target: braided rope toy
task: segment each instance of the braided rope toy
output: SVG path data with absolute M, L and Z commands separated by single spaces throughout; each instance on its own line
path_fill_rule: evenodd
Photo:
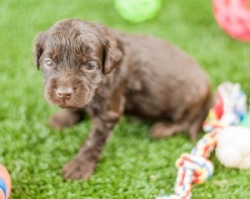
M 240 84 L 234 84 L 229 82 L 225 82 L 218 87 L 215 98 L 215 103 L 209 114 L 207 119 L 204 123 L 203 129 L 208 132 L 197 144 L 192 150 L 190 154 L 184 153 L 180 157 L 176 162 L 176 167 L 178 170 L 177 176 L 175 184 L 174 194 L 169 196 L 160 196 L 155 199 L 190 199 L 192 195 L 192 184 L 200 184 L 206 181 L 210 177 L 212 176 L 214 168 L 212 163 L 208 159 L 211 153 L 216 147 L 217 142 L 216 137 L 219 132 L 227 126 L 236 125 L 243 119 L 246 114 L 247 109 L 246 96 L 240 89 Z

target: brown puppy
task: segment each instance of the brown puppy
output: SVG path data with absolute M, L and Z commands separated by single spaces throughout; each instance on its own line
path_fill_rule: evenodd
M 179 132 L 185 131 L 189 132 L 191 139 L 195 138 L 209 109 L 210 103 L 210 88 L 207 77 L 199 66 L 191 59 L 181 51 L 165 42 L 152 37 L 126 34 L 118 32 L 100 25 L 73 19 L 69 19 L 57 23 L 47 31 L 38 34 L 35 41 L 34 54 L 36 65 L 42 69 L 45 79 L 45 96 L 48 101 L 65 109 L 61 112 L 54 115 L 49 121 L 52 126 L 60 129 L 71 126 L 80 121 L 83 109 L 92 117 L 93 127 L 86 142 L 80 149 L 75 158 L 64 167 L 63 172 L 65 178 L 72 179 L 86 179 L 90 177 L 94 170 L 106 141 L 119 118 L 125 113 L 156 121 L 151 131 L 153 137 L 167 137 Z

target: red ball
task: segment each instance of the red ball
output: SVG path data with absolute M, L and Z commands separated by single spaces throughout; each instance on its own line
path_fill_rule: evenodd
M 219 26 L 227 33 L 232 37 L 240 40 L 249 42 L 250 40 L 250 0 L 213 0 L 213 6 L 215 18 Z
M 8 199 L 10 195 L 11 187 L 11 179 L 9 174 L 7 170 L 4 166 L 0 164 L 0 199 Z

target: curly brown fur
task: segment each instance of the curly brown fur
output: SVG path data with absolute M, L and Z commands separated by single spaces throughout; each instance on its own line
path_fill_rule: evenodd
M 37 67 L 41 69 L 44 75 L 45 81 L 44 91 L 46 99 L 51 103 L 69 109 L 53 116 L 50 120 L 51 126 L 61 129 L 79 123 L 83 108 L 92 118 L 93 126 L 88 138 L 73 160 L 64 167 L 63 172 L 65 178 L 74 179 L 88 179 L 93 172 L 100 157 L 101 152 L 113 128 L 123 114 L 133 115 L 145 119 L 155 120 L 155 124 L 151 131 L 152 137 L 167 137 L 178 132 L 187 131 L 190 135 L 191 139 L 195 139 L 210 106 L 210 88 L 207 77 L 199 66 L 190 58 L 180 50 L 169 44 L 153 37 L 121 33 L 106 27 L 96 24 L 74 19 L 57 22 L 51 29 L 39 34 L 35 39 L 34 56 Z

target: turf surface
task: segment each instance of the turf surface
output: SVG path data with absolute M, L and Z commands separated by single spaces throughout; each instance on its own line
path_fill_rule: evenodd
M 32 42 L 36 33 L 46 29 L 52 25 L 58 20 L 65 18 L 79 18 L 103 23 L 119 30 L 153 35 L 169 41 L 182 48 L 190 54 L 202 65 L 209 75 L 214 90 L 219 83 L 229 80 L 241 83 L 248 96 L 250 92 L 249 78 L 250 80 L 249 63 L 250 48 L 249 44 L 236 41 L 224 34 L 214 21 L 210 1 L 198 0 L 172 0 L 164 1 L 161 12 L 153 21 L 137 24 L 131 24 L 123 20 L 114 9 L 113 2 L 108 0 L 86 0 L 78 1 L 62 0 L 44 1 L 26 0 L 22 1 L 14 0 L 1 0 L 0 5 L 0 128 L 1 133 L 0 146 L 0 162 L 4 164 L 11 173 L 13 186 L 11 198 L 32 199 L 43 199 L 47 198 L 60 199 L 153 199 L 156 195 L 166 193 L 172 194 L 176 171 L 174 165 L 175 161 L 182 152 L 189 152 L 193 146 L 184 133 L 167 140 L 152 140 L 148 133 L 150 126 L 144 123 L 133 122 L 128 118 L 124 117 L 117 126 L 104 151 L 103 156 L 93 177 L 87 181 L 64 181 L 60 170 L 63 164 L 73 157 L 80 145 L 86 137 L 91 125 L 89 120 L 63 132 L 50 129 L 47 124 L 48 117 L 59 109 L 47 104 L 43 97 L 42 89 L 43 83 L 42 74 L 34 69 L 32 54 Z M 195 186 L 193 190 L 193 199 L 209 198 L 218 199 L 230 198 L 245 199 L 250 197 L 249 181 L 250 177 L 250 171 L 242 171 L 224 168 L 213 156 L 215 172 L 212 178 L 202 185 Z

